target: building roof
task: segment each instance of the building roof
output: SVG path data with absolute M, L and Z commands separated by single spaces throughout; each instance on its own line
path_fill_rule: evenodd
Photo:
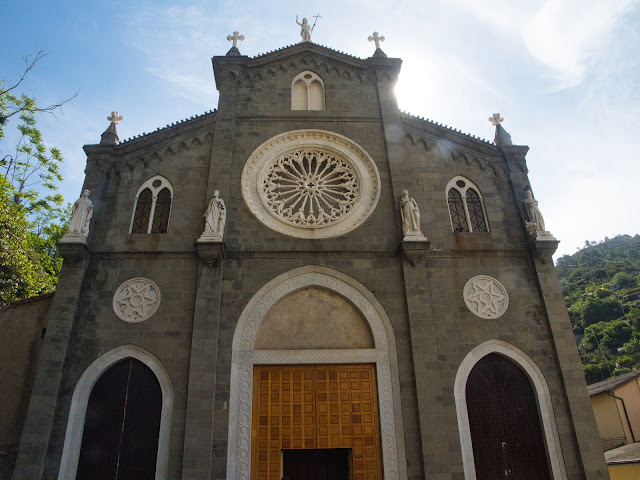
M 588 391 L 590 396 L 591 396 L 605 392 L 609 392 L 618 387 L 640 376 L 640 371 L 633 371 L 628 373 L 615 377 L 611 379 L 592 384 L 588 386 Z
M 636 442 L 619 447 L 605 452 L 605 460 L 608 465 L 617 464 L 636 463 L 640 463 L 640 443 Z

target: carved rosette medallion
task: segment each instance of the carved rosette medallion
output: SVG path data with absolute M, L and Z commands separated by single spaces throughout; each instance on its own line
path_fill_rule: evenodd
M 478 317 L 485 319 L 492 319 L 500 317 L 506 312 L 508 305 L 508 295 L 504 286 L 497 280 L 489 276 L 481 275 L 470 279 L 466 284 L 463 291 L 463 295 L 465 303 L 471 312 Z
M 159 287 L 152 281 L 145 278 L 133 278 L 121 284 L 114 294 L 112 305 L 114 311 L 119 318 L 126 322 L 133 323 L 138 323 L 148 319 L 155 313 L 160 303 L 161 297 Z
M 331 132 L 319 130 L 296 130 L 276 136 L 261 145 L 248 159 L 243 171 L 242 180 L 243 196 L 250 210 L 256 218 L 271 229 L 292 237 L 316 239 L 336 237 L 347 233 L 362 224 L 374 210 L 379 197 L 380 180 L 376 166 L 371 158 L 359 145 L 345 137 Z

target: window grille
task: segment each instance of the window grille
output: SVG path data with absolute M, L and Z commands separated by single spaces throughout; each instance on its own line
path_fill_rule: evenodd
M 451 180 L 447 186 L 447 198 L 452 228 L 453 232 L 488 232 L 489 230 L 484 206 L 481 194 L 475 185 L 467 179 L 461 176 L 457 176 Z
M 130 229 L 130 233 L 167 233 L 170 216 L 172 197 L 172 187 L 168 180 L 163 177 L 158 175 L 150 179 L 141 186 L 137 195 L 134 207 Z

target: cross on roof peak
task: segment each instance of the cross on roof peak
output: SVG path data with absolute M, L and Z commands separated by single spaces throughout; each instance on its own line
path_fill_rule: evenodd
M 488 120 L 493 124 L 491 125 L 497 126 L 504 121 L 504 118 L 498 113 L 494 113 Z
M 378 32 L 374 31 L 372 35 L 368 37 L 368 41 L 370 42 L 374 41 L 376 46 L 376 49 L 380 49 L 380 42 L 384 42 L 385 38 L 384 36 L 380 36 Z
M 232 35 L 227 36 L 227 40 L 233 42 L 233 48 L 237 48 L 237 44 L 238 40 L 242 41 L 245 39 L 244 35 L 240 35 L 238 31 L 234 31 Z
M 111 114 L 111 116 L 107 117 L 107 120 L 111 121 L 111 123 L 116 125 L 121 121 L 123 120 L 123 116 L 119 116 L 119 112 L 117 111 L 112 111 Z

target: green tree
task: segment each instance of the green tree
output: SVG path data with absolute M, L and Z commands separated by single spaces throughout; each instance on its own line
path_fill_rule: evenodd
M 47 148 L 36 122 L 36 115 L 43 113 L 53 113 L 73 97 L 45 107 L 40 107 L 33 97 L 18 91 L 28 74 L 48 53 L 42 48 L 35 56 L 25 58 L 26 66 L 21 78 L 10 86 L 6 80 L 0 81 L 0 155 L 4 155 L 0 161 L 0 307 L 12 301 L 51 290 L 55 287 L 62 262 L 55 245 L 64 233 L 69 215 L 69 205 L 65 207 L 63 197 L 57 191 L 62 178 L 60 169 L 63 159 L 60 151 L 56 148 Z M 5 137 L 5 128 L 16 118 L 16 128 L 20 138 L 15 146 L 7 147 Z

